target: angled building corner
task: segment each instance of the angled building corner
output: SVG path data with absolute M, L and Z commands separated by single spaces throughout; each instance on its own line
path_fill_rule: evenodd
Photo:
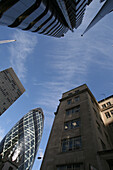
M 12 68 L 9 68 L 0 72 L 0 115 L 1 115 L 16 101 L 25 91 L 25 90 L 22 84 L 16 74 Z
M 42 163 L 40 170 L 46 170 L 44 169 L 51 170 L 89 170 L 93 169 L 106 170 L 110 170 L 110 167 L 113 167 L 111 160 L 113 163 L 113 143 L 111 139 L 108 131 L 101 117 L 100 110 L 100 106 L 95 98 L 85 83 L 84 85 L 80 86 L 65 93 L 63 93 L 61 100 L 60 98 L 60 103 L 56 112 L 55 113 L 55 117 L 53 125 L 48 142 Z M 106 153 L 106 157 L 104 157 L 105 151 Z
M 106 0 L 101 0 L 100 2 L 106 1 L 105 2 L 99 11 L 88 26 L 87 27 L 83 34 L 83 35 L 88 31 L 96 24 L 105 16 L 111 12 L 113 11 L 113 1 L 112 0 L 108 0 L 104 1 Z

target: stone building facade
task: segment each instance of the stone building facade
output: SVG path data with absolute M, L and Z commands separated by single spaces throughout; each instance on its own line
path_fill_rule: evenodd
M 1 115 L 16 101 L 25 91 L 25 90 L 19 79 L 16 74 L 12 68 L 9 68 L 0 72 L 0 115 Z
M 113 168 L 112 164 L 113 160 L 113 143 L 105 123 L 103 120 L 101 107 L 102 102 L 98 103 L 97 101 L 89 89 L 86 84 L 84 84 L 63 94 L 61 100 L 60 98 L 60 103 L 56 112 L 55 113 L 55 117 L 53 125 L 48 142 L 40 170 L 97 170 L 109 170 Z

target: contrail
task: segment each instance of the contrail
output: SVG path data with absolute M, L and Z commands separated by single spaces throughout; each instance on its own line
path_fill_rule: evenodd
M 12 42 L 17 41 L 15 40 L 2 40 L 4 41 L 0 41 L 0 44 Z

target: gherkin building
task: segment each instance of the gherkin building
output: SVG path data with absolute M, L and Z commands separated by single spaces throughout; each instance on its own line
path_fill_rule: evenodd
M 28 112 L 23 118 L 19 120 L 16 124 L 7 134 L 1 142 L 0 145 L 0 169 L 3 170 L 27 170 L 31 170 L 36 156 L 37 152 L 41 139 L 43 130 L 44 122 L 44 117 L 43 112 L 41 108 L 37 108 Z

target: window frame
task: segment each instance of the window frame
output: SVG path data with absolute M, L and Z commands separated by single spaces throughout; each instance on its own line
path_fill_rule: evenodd
M 77 137 L 67 138 L 62 140 L 61 143 L 61 152 L 65 153 L 66 152 L 77 150 L 82 148 L 82 146 L 81 142 L 82 144 L 81 140 L 81 136 L 75 136 Z
M 107 119 L 111 118 L 111 116 L 110 112 L 106 111 L 108 112 L 105 112 L 105 115 Z

